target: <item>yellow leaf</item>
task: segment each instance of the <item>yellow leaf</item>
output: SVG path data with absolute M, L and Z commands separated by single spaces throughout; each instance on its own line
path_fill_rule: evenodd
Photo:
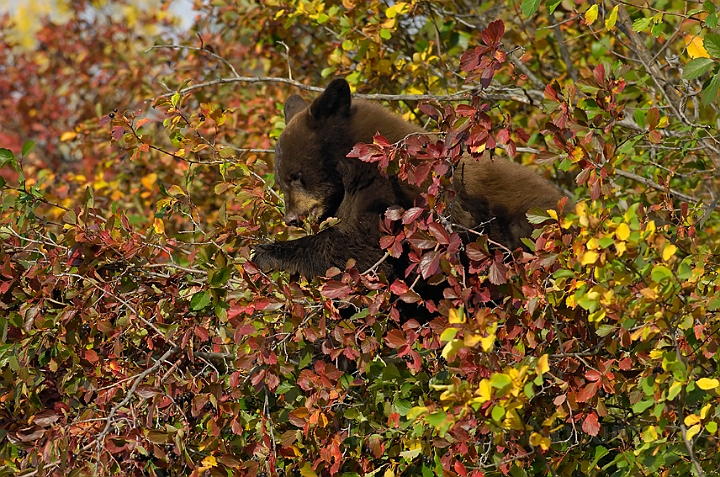
M 406 2 L 397 2 L 386 10 L 386 16 L 391 19 L 395 17 L 399 14 L 408 13 L 409 9 Z
M 489 352 L 492 350 L 496 337 L 497 323 L 494 323 L 488 331 L 488 336 L 481 339 L 481 346 L 484 352 Z
M 599 256 L 598 252 L 592 251 L 588 251 L 584 253 L 580 264 L 585 265 L 594 264 L 597 260 Z
M 466 323 L 464 311 L 461 307 L 460 309 L 452 308 L 449 312 L 449 316 L 448 320 L 450 324 Z
M 701 428 L 701 424 L 696 424 L 688 429 L 686 432 L 686 440 L 689 441 L 696 435 L 700 432 Z
M 483 336 L 477 333 L 466 333 L 463 338 L 464 344 L 465 346 L 470 348 L 475 346 L 475 345 L 483 340 Z
M 617 22 L 619 5 L 616 5 L 607 17 L 605 21 L 605 26 L 606 30 L 609 30 L 613 28 Z
M 599 9 L 598 4 L 594 4 L 586 11 L 585 16 L 585 21 L 587 25 L 592 25 L 596 20 L 598 16 L 598 11 Z
M 158 176 L 156 173 L 151 173 L 141 178 L 141 182 L 143 186 L 147 189 L 152 189 L 154 184 L 157 180 Z
M 161 218 L 155 218 L 153 223 L 153 227 L 156 234 L 160 235 L 164 235 L 165 234 L 164 229 L 164 224 Z
M 462 340 L 453 339 L 446 344 L 442 351 L 442 356 L 448 361 L 452 361 L 459 350 L 465 346 Z
M 676 246 L 671 244 L 671 245 L 666 246 L 663 251 L 663 260 L 665 261 L 669 260 L 672 256 L 674 256 L 677 250 Z
M 548 209 L 547 212 L 550 217 L 556 220 L 558 220 L 558 216 L 557 211 L 556 211 L 553 209 Z
M 549 362 L 549 356 L 550 355 L 546 354 L 539 358 L 536 369 L 537 374 L 542 374 L 546 373 L 550 371 Z
M 689 414 L 691 415 L 687 415 L 684 419 L 684 422 L 686 426 L 692 426 L 700 422 L 700 420 L 701 420 L 699 416 L 694 414 Z
M 385 471 L 383 475 L 385 477 L 395 477 L 395 475 L 394 470 L 390 467 L 388 467 Z
M 182 189 L 182 188 L 177 185 L 173 185 L 167 190 L 168 194 L 174 197 L 183 196 L 185 196 L 185 192 Z
M 407 420 L 409 421 L 413 420 L 422 415 L 428 412 L 428 408 L 424 406 L 419 406 L 417 407 L 413 407 L 408 413 L 406 417 Z
M 578 162 L 584 158 L 585 154 L 584 150 L 579 146 L 576 146 L 573 150 L 572 152 L 573 162 Z
M 650 442 L 654 441 L 658 439 L 658 435 L 657 430 L 655 426 L 648 426 L 642 433 L 642 437 L 645 442 Z
M 702 38 L 698 36 L 694 36 L 687 46 L 686 49 L 689 56 L 694 59 L 699 58 L 710 58 L 710 57 L 704 46 Z
M 480 399 L 480 403 L 482 403 L 490 401 L 492 397 L 492 387 L 489 379 L 482 379 L 476 392 L 475 393 L 478 397 Z
M 712 408 L 712 404 L 707 404 L 701 409 L 700 416 L 701 419 L 706 419 L 708 416 L 709 412 Z
M 618 239 L 623 241 L 627 240 L 630 234 L 630 230 L 628 224 L 624 223 L 621 223 L 617 228 L 615 231 L 615 234 Z
M 206 456 L 202 461 L 202 463 L 203 467 L 207 468 L 216 467 L 217 465 L 217 461 L 215 457 L 211 455 L 210 456 Z
M 641 288 L 640 292 L 643 296 L 651 300 L 653 300 L 657 298 L 657 293 L 652 289 L 647 287 L 642 289 Z
M 531 445 L 535 447 L 540 446 L 542 450 L 547 450 L 550 446 L 550 438 L 543 436 L 539 433 L 533 432 L 530 437 L 529 441 Z
M 714 390 L 720 386 L 720 380 L 713 378 L 700 378 L 696 383 L 699 388 L 703 390 Z
M 69 131 L 65 132 L 61 135 L 60 140 L 62 142 L 69 141 L 75 139 L 77 135 L 77 133 L 73 131 Z

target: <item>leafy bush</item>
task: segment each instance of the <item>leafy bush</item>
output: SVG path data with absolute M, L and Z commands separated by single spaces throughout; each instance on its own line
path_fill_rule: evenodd
M 198 16 L 180 43 L 165 9 L 143 11 L 124 3 L 126 18 L 96 3 L 72 2 L 68 19 L 45 21 L 32 42 L 20 42 L 9 15 L 2 18 L 0 206 L 0 472 L 4 475 L 470 475 L 713 475 L 717 466 L 720 374 L 717 363 L 720 298 L 717 169 L 720 159 L 717 125 L 720 51 L 716 6 L 708 1 L 692 11 L 686 2 L 670 1 L 654 7 L 611 2 L 528 1 L 470 7 L 463 2 L 277 1 L 197 4 Z M 357 145 L 351 155 L 429 189 L 413 209 L 386 211 L 380 246 L 393 256 L 408 254 L 408 276 L 390 280 L 352 265 L 310 281 L 281 272 L 264 274 L 252 264 L 252 244 L 298 236 L 282 223 L 282 199 L 274 189 L 272 143 L 282 130 L 281 101 L 296 90 L 316 92 L 334 75 L 344 75 L 361 96 L 385 101 L 434 133 L 392 145 L 379 135 L 373 144 Z M 562 212 L 532 210 L 527 217 L 539 226 L 525 250 L 506 250 L 479 234 L 465 246 L 444 212 L 452 199 L 447 172 L 464 153 L 488 161 L 496 154 L 535 164 L 571 196 Z

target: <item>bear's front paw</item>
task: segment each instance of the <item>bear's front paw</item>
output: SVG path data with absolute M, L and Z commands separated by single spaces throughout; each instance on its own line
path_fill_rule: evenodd
M 277 260 L 274 255 L 276 248 L 273 244 L 261 244 L 253 247 L 253 254 L 252 261 L 258 268 L 264 272 L 268 272 L 279 268 Z

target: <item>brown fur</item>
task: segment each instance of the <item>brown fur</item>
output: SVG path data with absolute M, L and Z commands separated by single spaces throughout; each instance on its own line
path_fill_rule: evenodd
M 299 96 L 292 96 L 286 101 L 285 110 L 287 125 L 276 146 L 275 177 L 286 198 L 286 224 L 299 225 L 304 216 L 312 215 L 321 220 L 334 215 L 341 220 L 337 225 L 315 235 L 292 241 L 257 246 L 254 260 L 263 270 L 280 269 L 309 276 L 322 275 L 331 266 L 343 268 L 350 257 L 356 260 L 358 269 L 364 271 L 381 258 L 379 220 L 388 207 L 395 205 L 410 208 L 420 189 L 379 173 L 376 165 L 345 157 L 357 142 L 371 143 L 378 132 L 391 142 L 398 142 L 411 133 L 426 132 L 375 103 L 366 101 L 351 101 L 349 88 L 345 80 L 334 80 L 320 97 L 309 106 Z M 476 160 L 468 157 L 461 160 L 453 175 L 457 196 L 451 216 L 453 222 L 468 229 L 482 227 L 490 238 L 511 248 L 521 246 L 520 238 L 530 236 L 532 229 L 524 214 L 532 207 L 555 208 L 561 196 L 557 189 L 526 167 L 501 158 Z M 389 261 L 380 268 L 387 273 L 398 272 Z

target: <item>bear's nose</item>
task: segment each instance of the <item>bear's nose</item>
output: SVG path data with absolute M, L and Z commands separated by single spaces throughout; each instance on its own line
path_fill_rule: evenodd
M 286 225 L 291 226 L 301 227 L 302 226 L 302 222 L 298 214 L 293 212 L 289 212 L 285 214 L 284 219 Z

